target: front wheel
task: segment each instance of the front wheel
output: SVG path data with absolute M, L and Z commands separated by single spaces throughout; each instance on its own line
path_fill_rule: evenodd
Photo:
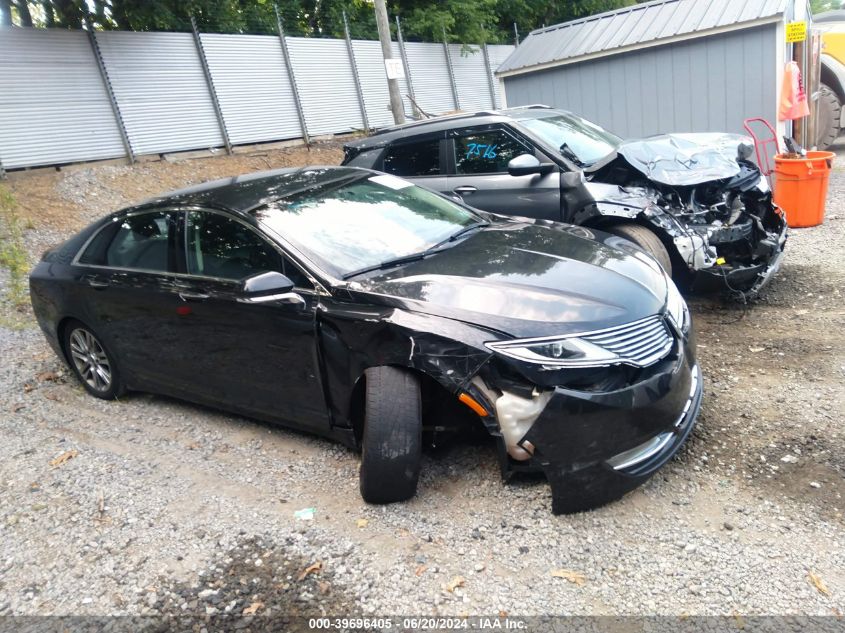
M 93 331 L 81 322 L 75 321 L 68 324 L 64 331 L 64 346 L 70 366 L 77 378 L 88 393 L 96 397 L 109 400 L 117 397 L 122 394 L 124 390 L 120 375 L 114 358 Z
M 360 474 L 360 491 L 363 499 L 369 503 L 382 504 L 406 500 L 415 495 L 420 471 L 422 440 L 421 402 L 419 381 L 413 374 L 393 367 L 376 367 L 366 371 L 365 413 Z
M 668 251 L 663 243 L 655 233 L 647 228 L 637 224 L 629 223 L 624 223 L 611 226 L 604 229 L 607 232 L 629 240 L 651 255 L 663 268 L 670 277 L 672 276 L 672 265 L 670 256 Z

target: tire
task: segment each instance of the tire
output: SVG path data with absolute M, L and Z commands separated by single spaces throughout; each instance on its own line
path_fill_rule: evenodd
M 611 226 L 605 229 L 607 232 L 629 240 L 637 245 L 656 259 L 670 277 L 672 274 L 672 265 L 670 256 L 668 251 L 663 243 L 655 233 L 647 228 L 634 223 L 624 223 Z
M 63 340 L 64 350 L 70 367 L 76 377 L 88 393 L 98 398 L 112 400 L 123 394 L 125 390 L 117 364 L 113 356 L 92 329 L 78 321 L 71 321 L 64 327 Z
M 407 500 L 415 495 L 417 487 L 421 463 L 422 431 L 420 390 L 419 381 L 413 374 L 391 367 L 378 367 L 367 370 L 364 410 L 364 427 L 362 441 L 362 458 L 360 472 L 360 493 L 367 503 L 383 504 Z
M 819 93 L 816 144 L 819 150 L 824 150 L 834 143 L 840 132 L 840 126 L 841 104 L 838 97 L 828 86 L 821 83 Z

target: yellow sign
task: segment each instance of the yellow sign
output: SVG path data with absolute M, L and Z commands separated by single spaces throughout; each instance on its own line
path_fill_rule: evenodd
M 797 22 L 791 22 L 786 24 L 786 42 L 788 43 L 801 42 L 806 40 L 807 36 L 807 21 L 799 21 Z

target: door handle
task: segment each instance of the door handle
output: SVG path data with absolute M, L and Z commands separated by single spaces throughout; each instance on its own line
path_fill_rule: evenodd
M 468 185 L 463 185 L 465 186 L 461 186 L 454 188 L 453 192 L 460 195 L 467 195 L 477 191 L 477 187 Z
M 92 277 L 88 277 L 84 279 L 86 283 L 89 287 L 99 290 L 109 287 L 109 283 L 107 281 L 99 280 Z
M 194 301 L 199 301 L 204 300 L 209 298 L 209 294 L 194 292 L 182 291 L 178 293 L 180 298 L 185 302 Z

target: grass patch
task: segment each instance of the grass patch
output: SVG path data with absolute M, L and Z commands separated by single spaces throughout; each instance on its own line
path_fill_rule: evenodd
M 17 311 L 25 309 L 28 304 L 28 282 L 29 263 L 23 240 L 23 224 L 17 213 L 17 203 L 6 187 L 0 185 L 0 266 L 7 271 L 9 280 L 5 293 L 4 302 Z M 5 317 L 3 321 L 9 320 Z

